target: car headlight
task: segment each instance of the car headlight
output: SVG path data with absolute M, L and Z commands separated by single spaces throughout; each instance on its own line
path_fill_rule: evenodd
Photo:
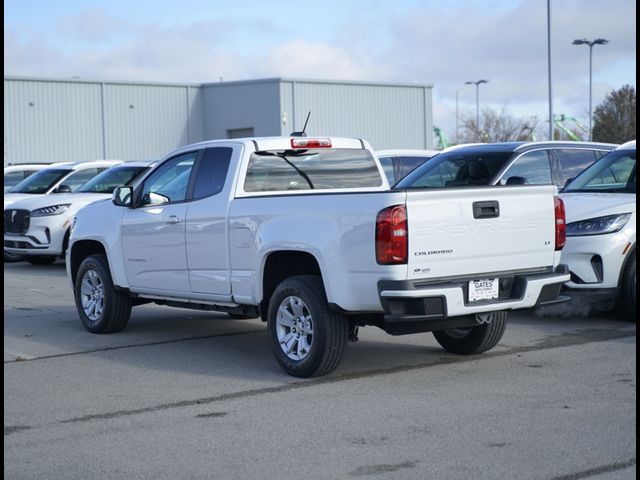
M 34 217 L 57 215 L 61 214 L 70 208 L 70 204 L 58 204 L 60 205 L 55 205 L 41 208 L 31 211 L 31 216 Z
M 605 234 L 617 232 L 625 226 L 631 216 L 630 212 L 624 214 L 612 215 L 588 219 L 583 220 L 567 224 L 566 231 L 567 236 L 581 236 Z

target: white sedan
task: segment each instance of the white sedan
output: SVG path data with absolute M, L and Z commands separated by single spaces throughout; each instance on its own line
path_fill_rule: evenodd
M 572 279 L 566 285 L 566 290 L 573 296 L 582 295 L 597 310 L 610 310 L 615 307 L 624 318 L 635 321 L 636 307 L 636 145 L 633 141 L 624 144 L 600 159 L 572 181 L 560 194 L 565 204 L 567 224 L 567 242 L 562 254 L 562 263 L 568 264 Z

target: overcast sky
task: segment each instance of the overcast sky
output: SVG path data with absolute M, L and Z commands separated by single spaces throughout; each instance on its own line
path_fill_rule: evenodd
M 542 123 L 548 118 L 547 17 L 546 0 L 402 0 L 244 1 L 182 0 L 176 3 L 160 0 L 4 0 L 4 75 L 168 82 L 201 82 L 241 80 L 276 76 L 433 84 L 435 124 L 452 136 L 455 130 L 456 91 L 462 116 L 475 114 L 475 87 L 463 83 L 486 78 L 490 82 L 480 86 L 480 105 L 498 109 L 505 107 L 515 116 L 536 116 Z M 606 38 L 611 43 L 593 48 L 593 108 L 610 92 L 626 84 L 636 85 L 636 0 L 551 0 L 552 69 L 554 112 L 576 117 L 587 123 L 588 109 L 589 47 L 570 44 L 575 38 Z

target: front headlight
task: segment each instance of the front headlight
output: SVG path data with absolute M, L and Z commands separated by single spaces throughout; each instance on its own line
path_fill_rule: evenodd
M 58 204 L 60 205 L 55 205 L 41 208 L 31 211 L 31 216 L 34 217 L 57 215 L 61 214 L 70 208 L 70 204 Z
M 612 215 L 600 217 L 578 221 L 567 224 L 566 231 L 567 236 L 582 236 L 614 233 L 622 229 L 626 224 L 631 216 L 630 212 L 624 214 Z

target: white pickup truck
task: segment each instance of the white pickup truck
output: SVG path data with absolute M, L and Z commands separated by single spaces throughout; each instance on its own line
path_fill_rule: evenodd
M 280 366 L 291 375 L 305 377 L 327 374 L 337 367 L 348 340 L 356 340 L 359 326 L 374 325 L 393 335 L 430 331 L 447 351 L 466 355 L 488 351 L 500 341 L 506 325 L 506 311 L 557 302 L 560 286 L 570 278 L 567 269 L 558 263 L 565 233 L 564 209 L 554 186 L 506 186 L 397 190 L 390 190 L 382 167 L 367 142 L 358 139 L 291 137 L 271 137 L 209 141 L 184 147 L 170 154 L 135 185 L 117 188 L 111 201 L 96 202 L 79 211 L 73 225 L 66 262 L 81 322 L 90 332 L 111 333 L 125 328 L 134 305 L 150 302 L 172 306 L 219 311 L 237 318 L 261 316 L 267 323 L 272 350 Z

